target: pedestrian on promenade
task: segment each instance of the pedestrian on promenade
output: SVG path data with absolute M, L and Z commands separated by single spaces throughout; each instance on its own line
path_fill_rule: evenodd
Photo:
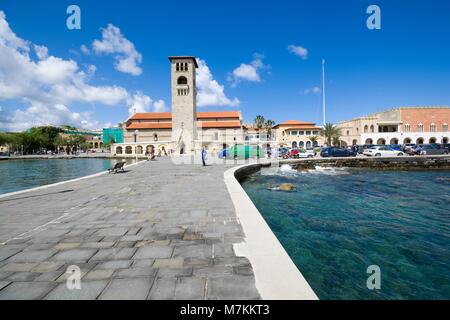
M 206 148 L 203 146 L 201 154 L 203 166 L 206 166 L 206 157 L 207 155 Z

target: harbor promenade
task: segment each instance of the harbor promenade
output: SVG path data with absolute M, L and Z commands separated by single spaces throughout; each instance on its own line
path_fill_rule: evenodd
M 0 299 L 225 299 L 259 299 L 260 295 L 256 289 L 252 266 L 246 258 L 237 257 L 233 249 L 233 244 L 243 242 L 244 235 L 223 179 L 224 173 L 231 165 L 213 165 L 205 167 L 194 165 L 174 165 L 168 157 L 127 167 L 125 173 L 107 174 L 51 187 L 0 198 Z M 66 272 L 70 266 L 77 266 L 81 272 L 81 289 L 68 290 L 67 280 L 72 275 Z

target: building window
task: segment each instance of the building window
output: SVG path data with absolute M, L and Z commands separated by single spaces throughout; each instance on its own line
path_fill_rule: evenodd
M 158 141 L 158 134 L 156 133 L 155 132 L 153 136 L 154 140 L 154 141 Z
M 411 125 L 409 124 L 405 124 L 405 132 L 410 132 L 411 130 Z
M 443 128 L 443 132 L 448 132 L 448 124 L 446 123 L 444 123 L 442 127 Z
M 186 77 L 182 76 L 180 76 L 177 80 L 177 84 L 180 85 L 187 85 L 188 82 Z
M 433 122 L 430 126 L 430 132 L 436 132 L 436 126 Z
M 418 132 L 423 132 L 423 130 L 424 128 L 422 123 L 419 123 L 418 126 Z
M 218 140 L 219 139 L 219 135 L 218 132 L 215 132 L 214 135 L 214 140 Z
M 364 133 L 368 133 L 368 125 L 365 125 L 364 128 Z
M 347 137 L 348 136 L 350 135 L 350 131 L 348 129 L 346 133 L 347 133 Z
M 374 125 L 371 125 L 370 129 L 371 133 L 374 133 Z
M 313 131 L 313 135 L 319 135 L 319 131 Z
M 306 135 L 311 135 L 311 131 L 306 131 Z
M 304 135 L 306 133 L 303 131 L 299 131 L 299 135 Z
M 291 136 L 297 136 L 298 135 L 298 131 L 291 131 Z

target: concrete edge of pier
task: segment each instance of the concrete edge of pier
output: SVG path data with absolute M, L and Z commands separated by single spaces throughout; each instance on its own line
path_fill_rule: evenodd
M 242 187 L 236 177 L 237 173 L 258 171 L 263 164 L 247 164 L 227 170 L 224 174 L 224 180 L 235 208 L 236 214 L 242 226 L 245 236 L 245 242 L 234 245 L 234 249 L 237 256 L 245 257 L 251 262 L 255 276 L 255 281 L 256 287 L 263 299 L 270 300 L 318 300 L 317 296 L 287 253 L 262 216 Z

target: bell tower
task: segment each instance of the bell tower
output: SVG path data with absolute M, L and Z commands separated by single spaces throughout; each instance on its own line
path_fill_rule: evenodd
M 194 56 L 171 56 L 169 59 L 171 63 L 171 86 L 172 108 L 172 140 L 175 145 L 174 149 L 176 154 L 192 154 L 194 151 L 194 141 L 197 137 L 196 128 L 197 117 L 196 106 L 196 69 L 198 65 Z

